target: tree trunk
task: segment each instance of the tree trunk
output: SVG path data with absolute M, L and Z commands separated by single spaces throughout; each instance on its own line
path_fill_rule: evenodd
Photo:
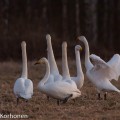
M 45 33 L 49 32 L 49 26 L 47 14 L 47 0 L 43 0 L 42 3 L 43 3 L 42 14 L 43 23 L 45 27 Z
M 97 0 L 84 0 L 85 6 L 84 11 L 85 9 L 85 33 L 88 39 L 89 39 L 92 44 L 96 44 L 97 40 L 97 11 L 96 10 Z
M 4 34 L 7 35 L 8 35 L 9 27 L 9 0 L 5 0 L 5 5 L 4 9 L 5 13 L 4 21 L 5 25 L 5 29 Z
M 62 19 L 63 31 L 62 29 L 63 36 L 63 40 L 66 40 L 68 32 L 67 25 L 67 0 L 62 0 L 62 7 L 63 5 L 62 10 L 62 15 L 63 21 Z
M 79 0 L 76 0 L 76 35 L 77 37 L 80 33 L 80 22 L 79 15 L 80 11 L 79 6 Z

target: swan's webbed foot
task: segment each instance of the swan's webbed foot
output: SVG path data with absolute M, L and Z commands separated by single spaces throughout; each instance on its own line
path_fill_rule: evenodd
M 70 98 L 74 95 L 71 94 L 63 100 L 63 103 L 66 103 L 68 100 Z
M 107 100 L 107 92 L 105 92 L 104 96 L 104 100 Z

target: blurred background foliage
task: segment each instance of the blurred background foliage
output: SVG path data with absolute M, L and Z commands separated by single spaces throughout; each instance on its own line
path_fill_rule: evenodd
M 48 32 L 52 37 L 52 41 L 54 52 L 57 59 L 61 58 L 61 44 L 64 40 L 68 42 L 68 56 L 74 59 L 74 48 L 76 44 L 81 44 L 81 42 L 76 41 L 77 36 L 84 35 L 87 39 L 90 45 L 91 53 L 95 53 L 106 59 L 110 58 L 114 53 L 120 53 L 120 0 L 0 0 L 0 61 L 7 60 L 21 60 L 21 49 L 20 44 L 23 40 L 27 42 L 27 47 L 28 59 L 31 60 L 42 57 L 42 56 L 46 56 L 46 41 L 45 36 Z

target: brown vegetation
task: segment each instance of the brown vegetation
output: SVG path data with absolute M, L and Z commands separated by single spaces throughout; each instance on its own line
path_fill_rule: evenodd
M 60 106 L 57 105 L 56 100 L 55 100 L 51 98 L 50 101 L 47 101 L 46 96 L 40 93 L 37 88 L 37 85 L 39 81 L 43 76 L 45 72 L 45 66 L 43 65 L 34 66 L 34 62 L 30 62 L 28 63 L 29 73 L 29 78 L 33 81 L 34 85 L 34 93 L 33 98 L 26 103 L 25 101 L 21 100 L 18 106 L 16 106 L 16 99 L 13 93 L 13 88 L 15 80 L 20 76 L 21 70 L 21 63 L 17 63 L 12 61 L 10 62 L 6 62 L 0 63 L 0 113 L 7 114 L 11 113 L 12 114 L 25 114 L 29 115 L 29 119 L 34 120 L 69 120 L 119 120 L 120 118 L 120 95 L 117 93 L 113 92 L 108 94 L 108 99 L 106 100 L 97 100 L 96 90 L 95 89 L 91 83 L 89 82 L 87 78 L 85 78 L 85 82 L 83 88 L 81 89 L 82 93 L 81 97 L 77 99 L 75 103 L 73 101 L 69 101 L 65 104 L 61 104 Z M 75 62 L 69 60 L 69 66 L 71 74 L 71 75 L 75 75 L 76 71 Z M 112 83 L 115 84 L 119 89 L 120 87 L 120 81 Z M 61 68 L 61 61 L 57 61 L 59 68 Z

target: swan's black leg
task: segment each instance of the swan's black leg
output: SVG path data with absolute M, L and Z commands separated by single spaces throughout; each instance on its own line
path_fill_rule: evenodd
M 57 105 L 61 104 L 60 103 L 59 99 L 58 101 L 57 99 Z
M 74 98 L 73 100 L 74 104 L 76 100 Z
M 99 92 L 98 95 L 98 100 L 101 100 L 101 97 Z
M 104 100 L 107 100 L 107 92 L 105 92 L 104 96 Z
M 49 98 L 51 97 L 47 96 L 47 99 L 49 102 Z
M 71 94 L 63 100 L 63 103 L 65 103 L 69 100 L 68 99 L 72 97 L 72 94 Z
M 17 98 L 17 106 L 19 102 L 19 98 Z

